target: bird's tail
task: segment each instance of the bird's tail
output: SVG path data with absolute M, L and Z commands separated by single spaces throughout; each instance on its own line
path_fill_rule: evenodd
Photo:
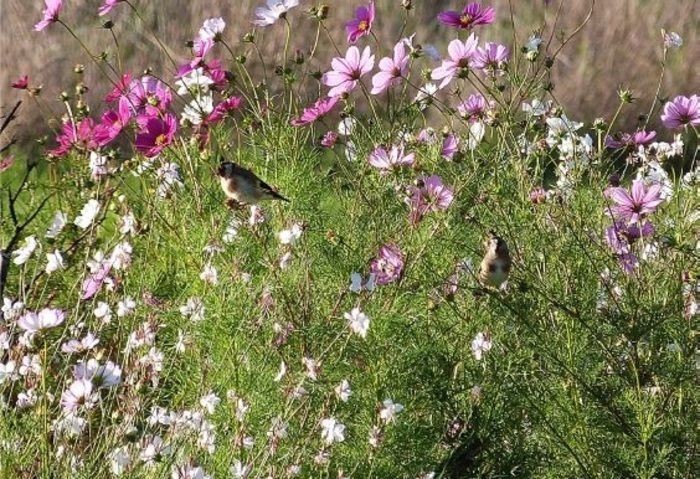
M 286 202 L 290 202 L 290 200 L 273 190 L 269 190 L 267 193 L 271 199 L 277 199 Z

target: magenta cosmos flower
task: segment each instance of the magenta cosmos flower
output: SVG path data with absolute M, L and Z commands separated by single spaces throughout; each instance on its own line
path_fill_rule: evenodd
M 45 0 L 45 8 L 42 13 L 43 17 L 41 21 L 34 25 L 34 31 L 39 31 L 43 30 L 52 24 L 59 20 L 59 13 L 62 7 L 62 0 Z
M 121 97 L 119 101 L 117 110 L 110 110 L 104 113 L 101 119 L 101 124 L 96 126 L 94 132 L 95 140 L 99 146 L 104 146 L 112 142 L 128 124 L 131 118 L 131 111 L 129 102 L 126 97 Z
M 294 126 L 304 126 L 314 122 L 320 118 L 333 110 L 339 100 L 339 96 L 334 96 L 317 100 L 314 104 L 308 107 L 304 108 L 302 115 L 298 118 L 293 119 L 289 122 Z
M 479 3 L 474 2 L 469 4 L 463 9 L 461 13 L 456 11 L 447 11 L 439 13 L 437 18 L 442 24 L 462 29 L 471 29 L 476 26 L 490 24 L 494 22 L 495 18 L 495 10 L 491 7 L 484 7 Z
M 332 131 L 332 130 L 325 133 L 320 142 L 321 145 L 326 148 L 332 148 L 336 143 L 340 135 L 336 131 Z
M 425 214 L 432 211 L 435 212 L 447 209 L 454 199 L 454 194 L 451 188 L 443 184 L 441 177 L 437 175 L 433 175 L 429 177 L 424 177 L 419 180 L 419 187 L 415 186 L 411 188 L 412 195 L 410 199 L 411 213 L 411 222 L 416 225 Z
M 94 131 L 95 129 L 94 121 L 90 118 L 84 118 L 76 125 L 69 121 L 63 125 L 61 133 L 57 135 L 56 140 L 59 143 L 57 147 L 47 152 L 54 157 L 64 157 L 74 146 L 86 150 L 93 150 L 97 149 L 98 145 L 95 139 Z
M 406 52 L 405 43 L 403 40 L 394 46 L 393 58 L 387 57 L 382 58 L 378 64 L 380 71 L 372 77 L 372 81 L 373 87 L 371 91 L 372 94 L 379 94 L 389 88 L 397 85 L 401 82 L 401 78 L 405 76 L 408 70 L 409 56 Z
M 331 88 L 327 96 L 334 97 L 352 91 L 357 85 L 360 78 L 373 69 L 375 58 L 372 54 L 369 46 L 365 47 L 361 55 L 358 48 L 355 45 L 348 48 L 345 58 L 335 57 L 331 62 L 332 70 L 325 73 L 322 78 L 322 83 Z
M 380 285 L 385 285 L 393 282 L 400 278 L 404 265 L 404 259 L 400 250 L 396 244 L 389 243 L 382 246 L 379 250 L 377 257 L 372 260 L 370 267 L 370 273 L 374 274 L 376 283 Z
M 388 152 L 384 147 L 380 146 L 376 147 L 370 154 L 368 158 L 369 164 L 383 171 L 383 173 L 395 168 L 403 166 L 412 166 L 415 162 L 415 153 L 404 154 L 404 147 L 400 145 L 393 145 Z
M 632 134 L 628 133 L 623 133 L 617 138 L 608 135 L 605 140 L 605 146 L 609 148 L 634 148 L 648 144 L 654 140 L 657 132 L 653 131 L 648 132 L 644 130 L 639 130 Z
M 207 118 L 207 123 L 212 124 L 217 123 L 223 119 L 228 113 L 239 109 L 242 103 L 242 98 L 238 96 L 233 96 L 229 98 L 224 100 L 215 106 L 213 110 Z
M 177 121 L 173 114 L 167 113 L 162 118 L 157 116 L 149 116 L 141 117 L 137 120 L 141 128 L 136 137 L 135 146 L 137 150 L 149 158 L 157 155 L 172 142 L 177 128 Z
M 491 42 L 487 42 L 484 47 L 479 47 L 473 57 L 473 60 L 471 65 L 473 68 L 483 70 L 484 72 L 494 76 L 502 76 L 509 57 L 509 51 L 507 47 L 503 45 Z
M 354 44 L 361 37 L 369 34 L 375 17 L 375 8 L 374 3 L 372 0 L 367 7 L 361 6 L 356 9 L 355 18 L 347 23 L 345 27 L 348 35 L 347 39 L 349 43 Z
M 124 2 L 124 0 L 105 0 L 103 4 L 99 7 L 98 12 L 98 16 L 103 16 L 107 14 L 118 4 Z
M 463 42 L 458 39 L 451 41 L 448 46 L 448 51 L 449 59 L 443 60 L 441 65 L 432 71 L 431 76 L 432 80 L 442 80 L 439 88 L 441 89 L 448 85 L 454 77 L 467 70 L 476 51 L 478 43 L 478 38 L 472 33 L 467 40 Z
M 664 201 L 660 196 L 661 184 L 653 184 L 646 189 L 644 182 L 640 180 L 634 180 L 630 192 L 620 186 L 610 190 L 610 198 L 616 204 L 610 207 L 611 215 L 620 221 L 625 221 L 629 224 L 634 224 L 639 223 L 644 216 L 654 212 L 659 204 Z
M 11 87 L 17 89 L 21 89 L 25 90 L 29 87 L 28 86 L 29 79 L 27 75 L 24 75 L 20 77 L 15 81 L 11 83 Z
M 689 97 L 681 96 L 675 97 L 672 101 L 668 102 L 664 105 L 663 112 L 661 116 L 661 120 L 666 127 L 673 129 L 679 129 L 684 126 L 688 125 L 695 126 L 700 125 L 700 97 L 693 95 Z

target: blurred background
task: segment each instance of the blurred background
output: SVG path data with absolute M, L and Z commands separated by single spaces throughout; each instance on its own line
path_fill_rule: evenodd
M 700 93 L 699 57 L 700 7 L 698 0 L 597 0 L 591 20 L 561 53 L 554 70 L 555 95 L 572 118 L 589 122 L 599 116 L 611 117 L 618 104 L 616 91 L 621 86 L 628 88 L 641 100 L 623 113 L 620 126 L 634 128 L 639 114 L 648 111 L 658 84 L 663 43 L 661 29 L 677 32 L 684 38 L 683 47 L 670 51 L 660 96 Z M 65 0 L 62 18 L 94 53 L 114 49 L 113 37 L 101 25 L 107 18 L 114 21 L 114 31 L 119 42 L 125 71 L 141 72 L 147 67 L 169 79 L 173 68 L 149 32 L 155 32 L 180 64 L 190 55 L 185 42 L 195 37 L 203 20 L 213 16 L 222 16 L 227 24 L 225 37 L 236 53 L 241 52 L 241 36 L 252 29 L 253 10 L 265 0 L 133 0 L 146 23 L 140 22 L 126 4 L 119 4 L 105 17 L 96 16 L 102 0 Z M 33 25 L 40 19 L 43 0 L 0 0 L 0 105 L 4 111 L 26 94 L 10 88 L 10 83 L 21 75 L 29 75 L 31 86 L 43 85 L 42 99 L 55 114 L 63 113 L 57 98 L 62 90 L 71 91 L 76 81 L 72 66 L 80 62 L 86 66 L 85 82 L 91 90 L 93 111 L 98 112 L 103 107 L 97 104 L 109 87 L 75 39 L 61 25 L 55 25 L 42 32 L 32 32 Z M 550 26 L 561 1 L 563 2 L 552 47 L 558 46 L 558 35 L 571 33 L 585 18 L 590 7 L 590 0 L 552 0 L 545 6 L 544 0 L 511 0 L 517 36 L 521 43 L 546 20 Z M 443 52 L 448 41 L 455 36 L 455 31 L 439 25 L 435 18 L 441 10 L 462 8 L 467 2 L 450 0 L 413 0 L 414 8 L 406 33 L 417 32 L 416 41 L 423 44 L 434 44 Z M 403 21 L 402 0 L 377 0 L 377 19 L 373 30 L 384 45 L 394 44 Z M 309 51 L 315 33 L 315 21 L 306 18 L 309 7 L 322 2 L 301 0 L 301 4 L 288 15 L 293 26 L 291 50 Z M 20 141 L 48 131 L 48 110 L 26 100 L 14 130 Z M 497 23 L 477 30 L 479 38 L 511 44 L 512 34 L 508 0 L 485 0 L 483 4 L 495 6 L 497 13 Z M 326 1 L 331 10 L 327 23 L 342 51 L 346 45 L 343 26 L 361 1 Z M 284 47 L 284 29 L 280 24 L 258 31 L 258 44 L 268 58 Z M 317 58 L 311 66 L 311 70 L 325 70 L 335 49 L 322 44 Z M 214 54 L 228 59 L 223 50 Z

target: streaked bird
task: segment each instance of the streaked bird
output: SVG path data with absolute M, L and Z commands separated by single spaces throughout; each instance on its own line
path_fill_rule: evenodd
M 221 186 L 228 199 L 227 204 L 231 207 L 238 205 L 256 205 L 260 200 L 271 199 L 276 199 L 284 201 L 288 200 L 259 178 L 251 171 L 232 162 L 227 161 L 221 163 L 217 171 L 220 181 Z
M 511 260 L 507 244 L 502 238 L 498 236 L 492 231 L 489 231 L 489 237 L 484 244 L 486 251 L 485 255 L 481 263 L 478 279 L 482 285 L 498 288 L 507 280 L 511 267 Z

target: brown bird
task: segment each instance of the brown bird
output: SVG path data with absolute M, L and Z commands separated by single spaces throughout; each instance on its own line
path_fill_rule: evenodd
M 492 231 L 489 231 L 489 237 L 484 244 L 486 252 L 481 264 L 478 278 L 480 283 L 484 285 L 499 288 L 508 278 L 511 267 L 511 260 L 508 248 L 506 242 Z
M 260 200 L 271 199 L 276 199 L 288 202 L 289 200 L 281 195 L 259 178 L 251 171 L 240 166 L 232 162 L 227 161 L 221 163 L 217 171 L 220 181 L 221 186 L 228 199 L 227 204 L 231 207 L 238 205 L 256 205 Z

